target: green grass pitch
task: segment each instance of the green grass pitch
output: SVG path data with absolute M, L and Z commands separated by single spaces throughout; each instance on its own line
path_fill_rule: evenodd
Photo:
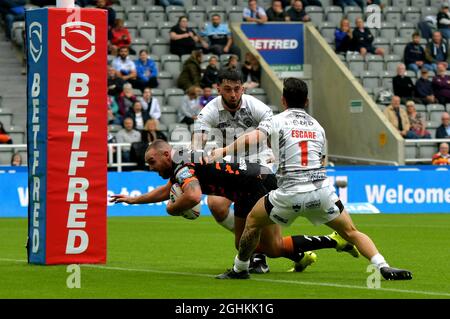
M 400 282 L 381 281 L 381 289 L 370 289 L 366 286 L 368 261 L 363 258 L 356 259 L 345 253 L 338 253 L 334 250 L 318 250 L 318 261 L 302 273 L 286 273 L 292 262 L 286 259 L 269 259 L 271 273 L 262 275 L 253 275 L 250 281 L 220 281 L 212 278 L 231 266 L 235 254 L 232 235 L 214 222 L 211 217 L 201 217 L 193 222 L 179 217 L 117 217 L 108 219 L 108 261 L 106 265 L 95 266 L 81 265 L 81 289 L 69 289 L 66 285 L 68 274 L 65 266 L 39 266 L 27 264 L 25 248 L 27 221 L 23 219 L 0 219 L 0 298 L 230 298 L 450 298 L 450 280 L 449 271 L 450 249 L 449 245 L 450 215 L 445 214 L 417 215 L 352 215 L 357 227 L 371 236 L 384 256 L 392 266 L 407 268 L 413 272 L 413 280 Z M 326 226 L 314 227 L 307 220 L 299 218 L 292 227 L 284 229 L 284 234 L 308 234 L 312 235 L 327 234 L 331 232 Z

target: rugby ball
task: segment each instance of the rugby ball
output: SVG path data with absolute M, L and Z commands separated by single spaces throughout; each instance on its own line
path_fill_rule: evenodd
M 201 208 L 201 204 L 199 202 L 197 205 L 181 213 L 180 216 L 181 216 L 187 219 L 193 220 L 199 217 Z M 170 191 L 170 195 L 169 199 L 172 203 L 175 202 L 178 197 L 182 195 L 183 192 L 179 184 L 175 183 L 176 184 L 173 184 Z

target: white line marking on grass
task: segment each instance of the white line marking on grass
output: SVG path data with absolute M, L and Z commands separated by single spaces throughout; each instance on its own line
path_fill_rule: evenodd
M 401 293 L 418 294 L 436 296 L 443 296 L 450 297 L 450 293 L 442 292 L 437 292 L 414 290 L 410 290 L 390 288 L 383 288 L 373 289 L 362 286 L 340 284 L 316 282 L 289 280 L 280 280 L 272 279 L 256 278 L 253 276 L 251 280 L 261 282 L 274 283 L 279 284 L 279 283 L 295 285 L 320 286 L 327 287 L 341 288 L 356 289 L 374 291 L 385 291 Z M 197 273 L 182 272 L 145 269 L 128 268 L 109 266 L 95 265 L 83 264 L 82 268 L 88 268 L 123 271 L 151 273 L 171 275 L 190 276 L 212 278 L 216 275 Z M 0 261 L 15 262 L 28 262 L 25 260 L 18 260 L 14 259 L 0 258 Z

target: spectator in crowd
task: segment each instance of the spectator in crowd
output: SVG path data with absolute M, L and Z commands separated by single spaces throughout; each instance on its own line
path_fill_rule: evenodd
M 268 21 L 278 21 L 280 22 L 289 21 L 289 17 L 286 13 L 284 9 L 280 0 L 273 0 L 272 2 L 272 6 L 266 10 L 266 14 L 268 19 Z
M 450 144 L 443 142 L 445 143 L 441 143 L 439 147 L 439 152 L 432 156 L 432 165 L 450 165 L 449 145 Z
M 226 64 L 225 63 L 224 68 L 229 69 L 237 69 L 237 71 L 240 67 L 238 59 L 239 58 L 235 55 L 231 55 L 228 60 Z
M 218 65 L 218 61 L 217 56 L 211 56 L 209 59 L 208 64 L 201 80 L 201 87 L 203 88 L 208 87 L 217 88 L 219 82 L 218 77 L 219 72 Z
M 182 0 L 159 0 L 160 5 L 165 6 L 163 7 L 172 6 L 184 6 L 184 1 Z
M 194 50 L 189 58 L 184 62 L 182 71 L 178 79 L 177 84 L 180 89 L 186 90 L 192 86 L 199 86 L 202 78 L 202 74 L 201 65 L 203 55 L 201 50 Z
M 447 39 L 447 41 L 450 37 L 450 22 L 449 5 L 447 1 L 446 1 L 442 3 L 440 12 L 438 13 L 436 18 L 437 22 L 437 26 L 443 37 Z
M 125 84 L 125 81 L 121 78 L 117 76 L 119 70 L 115 70 L 112 66 L 108 66 L 108 78 L 107 82 L 108 86 L 108 95 L 113 96 L 117 98 L 121 93 L 123 89 L 123 85 Z
M 426 68 L 422 68 L 420 72 L 421 72 L 421 77 L 416 81 L 415 86 L 416 98 L 420 99 L 420 100 L 423 104 L 438 103 L 438 102 L 434 95 L 433 90 L 432 83 L 429 79 L 429 72 Z
M 141 131 L 144 129 L 144 124 L 145 126 L 146 121 L 150 119 L 149 115 L 145 111 L 144 113 L 142 105 L 139 101 L 135 101 L 133 104 L 132 108 L 127 112 L 126 117 L 129 117 L 133 119 L 134 125 L 134 129 Z
M 255 56 L 250 52 L 246 52 L 244 62 L 241 69 L 243 76 L 243 84 L 244 88 L 249 89 L 258 87 L 260 85 L 261 75 L 261 67 L 259 62 Z
M 432 36 L 432 40 L 426 46 L 425 51 L 426 61 L 431 64 L 435 73 L 437 70 L 437 63 L 442 62 L 446 62 L 448 55 L 448 47 L 446 41 L 442 37 L 441 33 L 439 31 L 435 31 Z
M 138 100 L 141 104 L 144 111 L 144 113 L 148 114 L 149 118 L 157 120 L 159 120 L 161 116 L 161 111 L 159 102 L 157 98 L 152 96 L 152 92 L 151 88 L 145 88 L 143 92 L 143 96 L 138 98 Z
M 374 38 L 372 34 L 368 28 L 364 24 L 364 19 L 357 17 L 355 23 L 356 27 L 353 31 L 353 39 L 356 52 L 357 50 L 361 55 L 365 56 L 368 52 L 374 54 L 380 55 L 384 55 L 384 48 L 376 48 L 373 44 Z
M 420 44 L 421 38 L 419 32 L 414 32 L 412 36 L 412 42 L 408 43 L 405 47 L 404 52 L 404 62 L 408 69 L 413 71 L 417 74 L 421 68 L 425 68 L 431 71 L 433 68 L 431 64 L 425 63 L 426 59 L 425 54 L 425 50 Z
M 23 161 L 22 162 L 22 157 L 20 153 L 16 152 L 12 155 L 11 159 L 11 163 L 10 161 L 11 166 L 21 166 Z
M 125 116 L 125 115 L 132 106 L 137 99 L 133 92 L 133 89 L 130 83 L 125 83 L 123 88 L 123 92 L 120 95 L 118 99 L 119 109 L 119 113 L 121 116 Z
M 415 134 L 410 130 L 410 125 L 407 113 L 404 109 L 400 108 L 400 101 L 401 101 L 399 96 L 394 95 L 391 100 L 391 104 L 384 110 L 384 114 L 388 120 L 399 132 L 404 138 L 415 138 Z
M 197 48 L 197 43 L 200 47 L 199 38 L 193 30 L 192 28 L 188 27 L 188 18 L 185 16 L 180 16 L 178 19 L 178 23 L 171 28 L 169 33 L 170 39 L 170 53 L 180 56 L 187 54 L 191 54 L 193 50 Z
M 0 144 L 13 144 L 13 142 L 11 138 L 5 129 L 3 124 L 4 123 L 0 122 Z
M 107 99 L 108 113 L 108 124 L 116 124 L 120 125 L 122 122 L 121 117 L 119 113 L 119 106 L 114 96 L 108 95 Z
M 340 28 L 336 28 L 334 35 L 335 35 L 335 44 L 336 52 L 339 53 L 344 53 L 344 54 L 348 51 L 354 51 L 353 40 L 353 34 L 350 26 L 350 22 L 347 18 L 343 18 L 340 22 Z
M 135 61 L 136 73 L 136 78 L 134 86 L 142 91 L 147 87 L 154 88 L 158 86 L 158 79 L 157 81 L 158 72 L 157 67 L 153 59 L 149 58 L 147 49 L 144 49 L 139 52 L 139 59 Z
M 13 23 L 17 21 L 24 21 L 25 17 L 25 11 L 24 6 L 27 2 L 23 0 L 6 0 L 0 2 L 0 12 L 5 23 L 5 33 L 7 38 L 11 40 L 11 31 Z
M 435 76 L 432 81 L 432 85 L 434 94 L 438 101 L 442 104 L 450 103 L 450 76 L 446 75 L 447 63 L 441 62 L 437 64 L 437 71 Z
M 233 45 L 233 41 L 231 35 L 228 25 L 229 24 L 221 23 L 221 16 L 218 14 L 213 14 L 211 18 L 211 23 L 207 24 L 204 30 L 201 34 L 202 38 L 200 40 L 205 51 L 216 55 L 227 54 L 235 54 L 240 56 L 240 50 L 237 46 Z
M 115 22 L 116 18 L 116 14 L 115 10 L 111 7 L 107 5 L 107 1 L 105 0 L 97 0 L 96 3 L 96 8 L 100 9 L 107 10 L 108 14 L 108 40 L 112 41 L 112 30 L 114 27 Z
M 167 141 L 167 137 L 166 136 L 163 132 L 159 130 L 158 125 L 159 127 L 159 122 L 154 119 L 150 119 L 146 122 L 145 127 L 143 132 L 145 135 L 145 140 L 149 143 L 150 143 L 157 139 L 163 139 L 161 140 Z M 143 139 L 144 141 L 144 137 L 143 135 Z
M 127 116 L 124 120 L 124 128 L 118 131 L 116 135 L 116 139 L 117 143 L 129 143 L 140 142 L 141 140 L 141 133 L 138 131 L 134 129 L 134 122 L 132 118 L 128 117 Z M 131 148 L 127 146 L 123 147 L 122 148 L 122 161 L 125 162 L 130 162 L 130 150 Z
M 203 88 L 203 94 L 200 96 L 199 103 L 201 107 L 202 108 L 206 106 L 209 102 L 215 98 L 216 97 L 212 95 L 212 88 L 210 87 L 207 87 Z
M 118 50 L 123 47 L 129 47 L 131 43 L 131 38 L 130 34 L 128 30 L 124 25 L 124 21 L 121 19 L 116 19 L 115 22 L 114 26 L 111 30 L 111 42 L 109 50 L 111 55 L 117 55 Z
M 406 66 L 402 63 L 397 64 L 397 75 L 393 79 L 393 88 L 394 94 L 401 98 L 402 103 L 404 103 L 408 100 L 413 99 L 415 88 L 411 78 L 406 75 Z
M 450 138 L 450 117 L 449 113 L 445 112 L 443 112 L 441 116 L 441 125 L 437 128 L 436 133 L 436 138 Z
M 125 81 L 131 81 L 135 80 L 137 76 L 136 67 L 135 63 L 131 59 L 129 56 L 129 49 L 126 47 L 121 47 L 119 50 L 119 55 L 113 59 L 112 63 L 112 67 L 116 70 L 118 70 L 117 75 L 120 78 Z
M 414 101 L 410 100 L 406 102 L 406 109 L 408 116 L 408 117 L 410 124 L 410 129 L 415 136 L 414 138 L 423 139 L 427 139 L 431 138 L 431 134 L 425 129 L 426 125 L 421 113 L 417 113 Z
M 257 5 L 257 0 L 250 0 L 248 1 L 248 5 L 247 7 L 243 9 L 243 21 L 246 22 L 254 22 L 262 24 L 263 23 L 267 22 L 268 19 L 265 11 L 262 7 Z
M 310 17 L 307 15 L 304 9 L 303 4 L 301 0 L 294 0 L 291 8 L 287 10 L 287 17 L 288 15 L 290 21 L 299 22 L 306 22 L 311 21 Z
M 346 6 L 359 6 L 363 11 L 364 9 L 364 0 L 334 0 L 334 5 L 339 6 L 344 10 Z
M 191 86 L 187 91 L 187 93 L 183 98 L 182 104 L 178 111 L 178 122 L 183 123 L 190 125 L 193 124 L 201 110 L 200 101 L 201 88 L 198 86 Z

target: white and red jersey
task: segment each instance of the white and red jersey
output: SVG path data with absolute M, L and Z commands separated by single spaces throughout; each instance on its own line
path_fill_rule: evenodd
M 322 165 L 322 159 L 326 152 L 325 147 L 326 143 L 326 139 L 324 130 L 320 124 L 302 109 L 289 109 L 275 116 L 270 120 L 260 123 L 258 129 L 266 133 L 270 138 L 271 147 L 275 157 L 275 162 L 278 166 L 277 173 L 278 187 L 288 192 L 308 192 L 328 185 L 328 181 L 325 168 Z

